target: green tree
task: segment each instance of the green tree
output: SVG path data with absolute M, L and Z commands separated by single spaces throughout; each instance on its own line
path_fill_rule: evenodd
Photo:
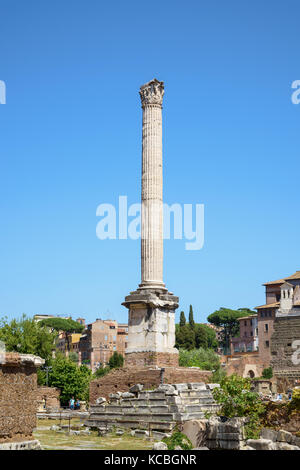
M 222 328 L 222 345 L 226 354 L 230 349 L 230 341 L 232 337 L 238 336 L 239 332 L 239 324 L 238 319 L 244 316 L 249 316 L 250 312 L 254 315 L 257 313 L 248 309 L 242 309 L 234 310 L 222 307 L 207 317 L 209 323 Z
M 200 348 L 201 347 L 205 349 L 209 348 L 208 347 L 208 335 L 206 329 L 202 326 L 204 325 L 196 324 L 195 325 L 194 329 L 195 333 L 195 344 L 196 348 Z
M 48 384 L 52 387 L 56 387 L 60 389 L 60 400 L 62 405 L 67 405 L 72 395 L 76 399 L 88 401 L 89 395 L 89 385 L 92 375 L 91 370 L 83 365 L 79 367 L 72 361 L 61 354 L 57 354 L 57 357 L 51 361 L 51 368 L 48 375 Z M 45 382 L 45 373 L 44 376 L 44 384 Z
M 49 318 L 41 321 L 42 326 L 45 326 L 49 328 L 53 331 L 60 332 L 65 332 L 66 339 L 67 345 L 67 350 L 70 351 L 70 334 L 75 333 L 80 333 L 84 330 L 85 326 L 71 319 L 66 319 L 58 317 L 54 317 L 56 318 Z
M 77 352 L 73 351 L 71 351 L 68 356 L 69 358 L 72 362 L 77 363 L 79 362 L 79 357 Z
M 246 426 L 247 439 L 259 437 L 259 425 L 266 408 L 260 399 L 258 394 L 250 390 L 251 386 L 251 381 L 235 374 L 228 377 L 224 377 L 221 381 L 220 387 L 213 390 L 214 399 L 221 405 L 220 415 L 223 415 L 229 418 L 236 417 L 247 417 L 249 421 Z
M 200 348 L 187 351 L 189 350 L 179 349 L 179 365 L 182 367 L 198 367 L 203 370 L 212 370 L 210 371 L 217 370 L 220 366 L 220 360 L 218 355 L 214 351 L 209 349 Z
M 210 326 L 205 324 L 201 324 L 201 327 L 206 331 L 207 339 L 207 345 L 208 349 L 210 349 L 217 350 L 218 346 L 218 342 L 215 330 L 211 327 Z M 196 326 L 197 328 L 197 323 Z
M 123 367 L 124 362 L 124 358 L 122 355 L 115 351 L 109 360 L 109 366 L 111 369 L 115 368 L 119 368 Z
M 186 320 L 185 316 L 184 311 L 181 311 L 180 314 L 180 320 L 179 324 L 181 328 L 182 327 L 186 325 Z
M 193 309 L 192 305 L 190 305 L 189 312 L 189 324 L 192 329 L 194 329 L 195 325 L 193 313 Z
M 7 351 L 14 351 L 25 354 L 32 354 L 40 356 L 48 362 L 52 356 L 52 352 L 55 348 L 54 344 L 56 336 L 53 332 L 49 332 L 49 329 L 23 314 L 23 316 L 19 319 L 14 319 L 9 322 L 4 318 L 0 320 L 0 340 L 4 342 Z
M 193 329 L 188 325 L 181 327 L 178 325 L 176 325 L 176 342 L 175 347 L 178 349 L 182 348 L 185 349 L 190 350 L 195 348 L 195 333 Z
M 262 373 L 262 377 L 265 379 L 271 379 L 273 376 L 273 371 L 272 367 L 267 367 L 269 368 L 265 368 Z
M 112 369 L 108 366 L 109 367 L 100 367 L 96 370 L 94 374 L 94 378 L 100 378 L 108 374 L 111 370 Z

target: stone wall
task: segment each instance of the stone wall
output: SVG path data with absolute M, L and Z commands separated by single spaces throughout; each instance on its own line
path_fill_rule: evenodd
M 282 429 L 277 431 L 269 428 L 262 428 L 259 439 L 246 439 L 245 428 L 246 418 L 233 418 L 222 421 L 222 418 L 213 417 L 208 420 L 193 420 L 185 422 L 182 426 L 183 433 L 189 438 L 192 443 L 194 448 L 201 448 L 205 447 L 211 450 L 300 450 L 300 438 Z
M 145 390 L 141 384 L 137 384 L 130 388 L 130 392 L 118 392 L 110 394 L 108 403 L 104 397 L 99 397 L 96 404 L 90 406 L 90 414 L 85 424 L 90 427 L 94 428 L 98 428 L 101 432 L 106 431 L 116 426 L 123 428 L 146 430 L 149 432 L 154 431 L 161 431 L 168 432 L 172 431 L 177 424 L 193 419 L 205 418 L 205 412 L 215 414 L 219 411 L 220 407 L 215 401 L 212 394 L 211 389 L 220 385 L 216 384 L 194 383 L 183 383 L 179 384 L 168 384 L 160 385 L 154 390 Z
M 206 447 L 210 450 L 241 450 L 246 444 L 244 427 L 245 419 L 243 418 L 235 418 L 229 419 L 223 422 L 221 418 L 215 417 L 208 419 L 187 421 L 182 427 L 182 431 L 191 441 L 194 448 Z
M 294 341 L 300 341 L 300 316 L 287 316 L 285 317 L 277 317 L 274 322 L 274 331 L 271 340 L 271 364 L 273 368 L 274 375 L 278 378 L 286 378 L 290 380 L 295 381 L 300 379 L 300 365 L 291 359 L 296 350 L 293 346 Z
M 252 378 L 261 376 L 264 368 L 269 367 L 269 363 L 262 360 L 258 353 L 247 353 L 243 354 L 228 356 L 223 356 L 221 360 L 222 364 L 223 364 L 227 375 L 237 374 L 243 377 L 250 377 Z
M 138 383 L 143 385 L 147 389 L 155 388 L 160 384 L 161 376 L 161 368 L 149 368 L 137 369 L 125 367 L 120 369 L 112 371 L 107 375 L 101 378 L 95 380 L 90 383 L 90 403 L 93 405 L 98 397 L 102 397 L 109 398 L 109 394 L 114 393 L 117 391 L 124 392 L 128 392 L 130 387 Z M 164 374 L 164 383 L 201 382 L 208 383 L 211 379 L 212 372 L 208 371 L 203 371 L 196 368 L 170 367 L 166 367 Z
M 32 433 L 36 425 L 37 397 L 37 376 L 36 371 L 38 366 L 43 364 L 43 360 L 35 356 L 15 353 L 6 353 L 3 360 L 0 365 L 0 443 L 33 440 Z
M 60 402 L 59 398 L 60 394 L 60 390 L 58 388 L 50 387 L 42 386 L 44 387 L 38 387 L 37 390 L 37 410 L 40 411 L 52 411 L 60 409 Z

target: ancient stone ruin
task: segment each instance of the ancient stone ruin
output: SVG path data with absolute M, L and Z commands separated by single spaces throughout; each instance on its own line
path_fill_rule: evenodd
M 36 356 L 24 354 L 12 353 L 4 353 L 0 366 L 0 450 L 9 449 L 15 450 L 20 449 L 35 449 L 39 448 L 39 442 L 33 438 L 33 431 L 36 426 L 37 398 L 37 368 L 43 364 L 44 360 Z
M 89 427 L 98 429 L 104 431 L 110 430 L 114 427 L 145 430 L 150 433 L 154 431 L 169 432 L 173 430 L 175 426 L 189 420 L 204 418 L 206 412 L 214 414 L 219 410 L 219 406 L 214 400 L 211 390 L 218 385 L 214 384 L 196 383 L 183 383 L 181 384 L 169 384 L 161 385 L 153 390 L 145 390 L 140 383 L 130 388 L 130 392 L 118 392 L 110 395 L 108 401 L 103 397 L 98 397 L 96 403 L 90 406 L 90 414 L 88 420 L 84 423 Z
M 208 450 L 300 450 L 300 438 L 293 434 L 284 430 L 276 431 L 272 429 L 264 428 L 261 430 L 259 439 L 247 439 L 245 431 L 246 418 L 233 418 L 229 419 L 218 417 L 213 417 L 209 419 L 199 420 L 192 420 L 183 424 L 183 432 L 190 440 L 195 448 L 205 448 Z

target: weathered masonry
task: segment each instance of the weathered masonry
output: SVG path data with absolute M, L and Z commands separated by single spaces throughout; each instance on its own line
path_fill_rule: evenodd
M 43 364 L 44 360 L 36 356 L 24 354 L 12 353 L 4 353 L 0 365 L 0 449 L 26 449 L 39 447 L 39 443 L 33 439 L 33 431 L 36 426 L 37 398 L 37 368 Z
M 161 385 L 154 390 L 144 390 L 142 385 L 139 384 L 132 387 L 130 392 L 110 394 L 109 403 L 105 399 L 99 397 L 96 404 L 90 406 L 90 415 L 86 423 L 87 426 L 105 430 L 118 426 L 122 428 L 136 429 L 140 429 L 148 431 L 160 431 L 167 432 L 172 431 L 176 425 L 192 419 L 199 419 L 204 418 L 206 412 L 214 414 L 219 410 L 219 405 L 213 400 L 211 389 L 217 385 L 211 384 L 195 383 L 170 384 Z

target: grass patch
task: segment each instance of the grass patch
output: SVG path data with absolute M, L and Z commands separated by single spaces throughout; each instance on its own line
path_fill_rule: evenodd
M 34 437 L 40 441 L 41 445 L 44 450 L 143 450 L 152 449 L 153 443 L 144 439 L 131 436 L 130 433 L 125 433 L 121 436 L 117 436 L 114 432 L 105 436 L 98 436 L 97 431 L 92 431 L 90 435 L 69 435 L 63 432 L 61 433 L 56 432 L 49 429 L 54 424 L 59 425 L 59 420 L 44 420 L 38 420 L 38 425 L 36 430 L 34 433 Z M 70 424 L 79 423 L 79 420 L 73 419 Z M 62 420 L 62 424 L 68 424 L 68 420 Z

